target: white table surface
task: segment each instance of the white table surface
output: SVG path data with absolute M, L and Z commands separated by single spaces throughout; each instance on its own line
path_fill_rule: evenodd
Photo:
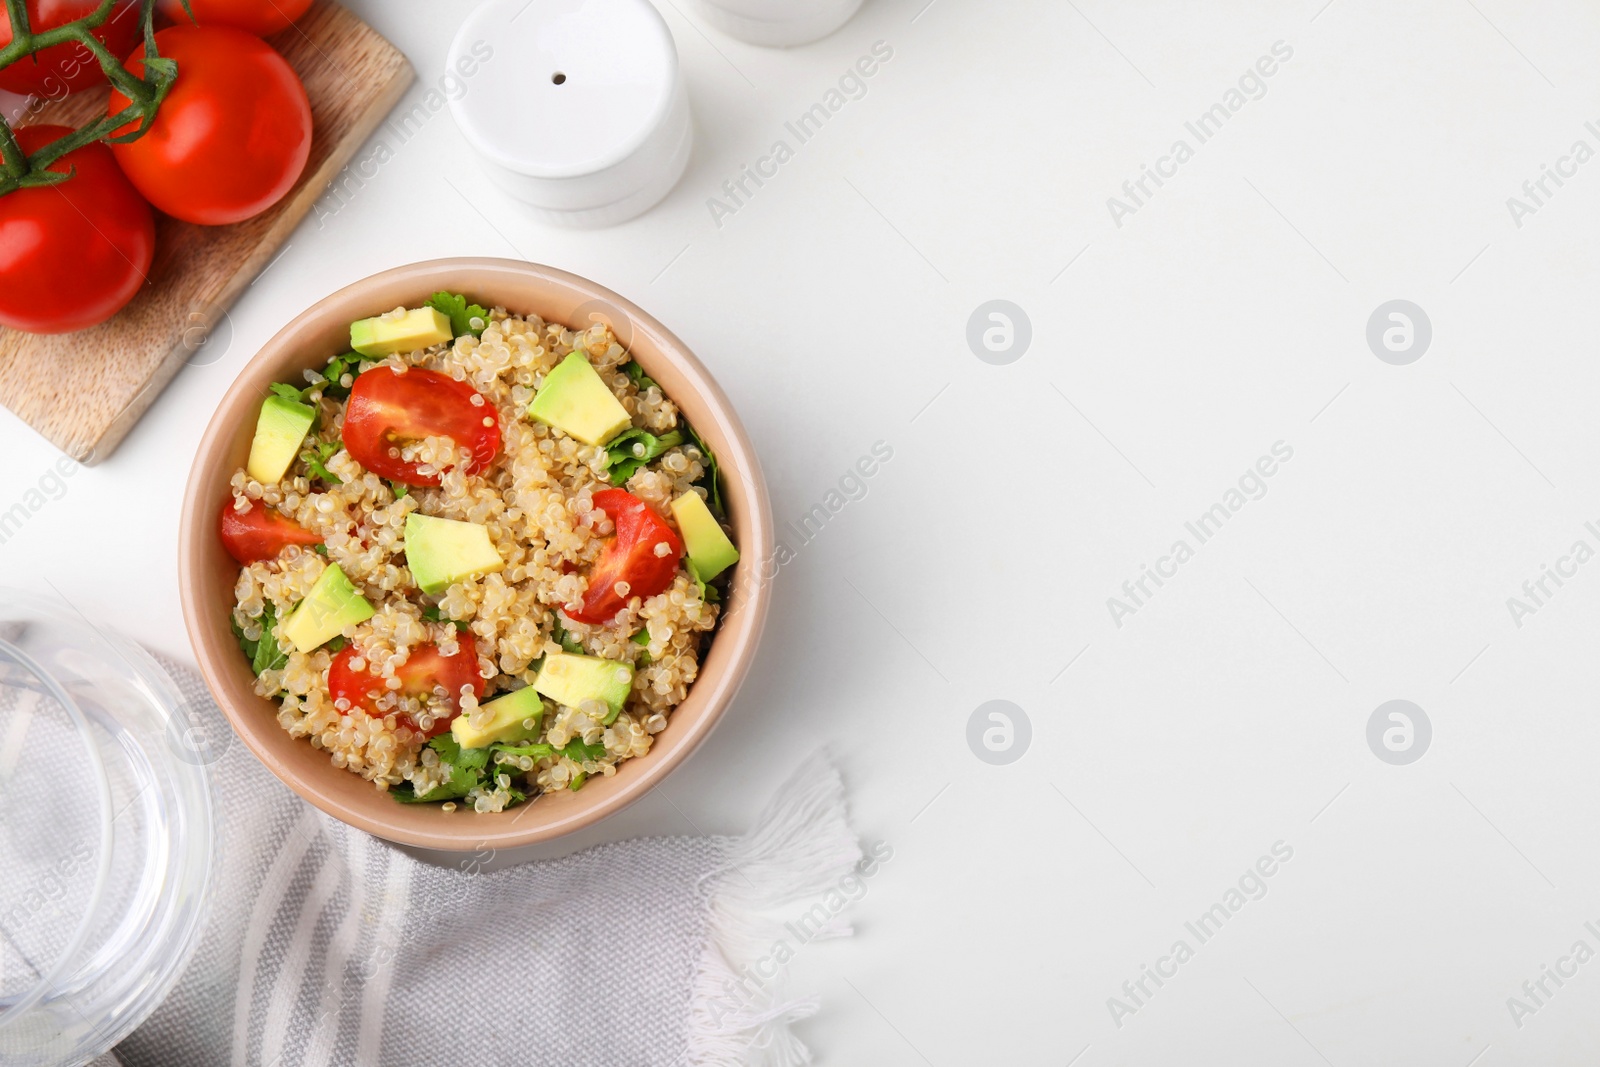
M 640 302 L 694 346 L 731 394 L 762 452 L 779 522 L 802 517 L 880 440 L 894 456 L 779 575 L 773 620 L 752 679 L 717 734 L 664 788 L 584 840 L 652 833 L 739 832 L 775 783 L 819 743 L 839 753 L 862 834 L 894 848 L 857 907 L 854 940 L 804 946 L 787 969 L 826 1006 L 801 1032 L 825 1064 L 1571 1064 L 1600 1054 L 1600 962 L 1588 961 L 1518 1021 L 1506 1003 L 1581 940 L 1600 952 L 1600 878 L 1596 628 L 1600 621 L 1600 562 L 1583 566 L 1518 627 L 1506 602 L 1581 539 L 1600 549 L 1596 343 L 1600 162 L 1589 161 L 1518 225 L 1506 201 L 1581 140 L 1600 150 L 1599 10 L 1579 0 L 1308 0 L 1290 4 L 875 0 L 831 39 L 786 53 L 724 39 L 661 0 L 686 66 L 699 135 L 691 170 L 662 206 L 615 230 L 575 234 L 536 223 L 476 171 L 446 111 L 429 120 L 344 202 L 329 200 L 231 312 L 231 341 L 179 375 L 108 463 L 79 473 L 0 548 L 4 583 L 49 592 L 172 654 L 188 656 L 176 595 L 175 520 L 194 446 L 216 400 L 262 340 L 330 289 L 394 264 L 450 254 L 518 255 L 589 275 Z M 1294 456 L 1118 628 L 1106 601 L 1159 557 L 1277 441 Z M 465 5 L 362 1 L 353 6 L 412 57 L 424 98 Z M 1395 697 L 1417 702 L 1434 727 L 1426 756 L 1404 767 L 1379 761 L 1365 739 L 1372 710 Z M 964 339 L 969 314 L 996 297 L 1026 309 L 1033 345 L 1007 367 L 980 362 Z M 1374 308 L 1400 297 L 1426 309 L 1434 340 L 1410 366 L 1380 362 L 1364 338 Z M 1019 762 L 991 767 L 968 749 L 967 718 L 992 698 L 1026 709 L 1032 744 Z M 0 413 L 0 511 L 39 485 L 56 452 L 11 416 Z M 805 145 L 785 129 L 880 40 L 894 55 Z M 1185 929 L 1280 840 L 1294 855 L 1204 945 Z M 1206 144 L 1185 130 L 1280 40 L 1294 53 Z M 718 227 L 707 200 L 780 138 L 794 157 Z M 1181 137 L 1195 152 L 1118 227 L 1106 202 Z M 1107 1001 L 1183 938 L 1194 955 L 1118 1026 Z

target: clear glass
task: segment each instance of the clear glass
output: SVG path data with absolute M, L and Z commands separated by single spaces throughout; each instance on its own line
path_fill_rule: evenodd
M 196 716 L 164 669 L 137 644 L 90 622 L 69 604 L 0 589 L 0 1062 L 12 1067 L 84 1064 L 106 1051 L 148 1016 L 175 984 L 199 939 L 217 856 L 209 751 Z

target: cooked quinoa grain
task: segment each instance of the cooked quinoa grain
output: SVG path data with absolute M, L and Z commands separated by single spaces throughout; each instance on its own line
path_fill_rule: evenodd
M 467 334 L 423 350 L 356 363 L 325 380 L 308 371 L 304 399 L 318 416 L 300 454 L 280 481 L 262 485 L 241 468 L 232 477 L 232 509 L 242 515 L 263 506 L 317 536 L 320 546 L 287 545 L 274 558 L 243 565 L 236 582 L 233 618 L 246 647 L 262 640 L 268 619 L 280 655 L 257 675 L 256 692 L 278 700 L 277 721 L 291 734 L 327 752 L 332 765 L 363 776 L 379 789 L 404 788 L 420 797 L 451 778 L 452 768 L 426 740 L 458 712 L 476 727 L 492 717 L 484 704 L 532 683 L 542 658 L 565 648 L 617 662 L 620 682 L 632 666 L 631 685 L 620 712 L 607 724 L 607 705 L 592 699 L 570 708 L 547 700 L 543 717 L 522 722 L 537 734 L 521 744 L 579 749 L 584 758 L 492 752 L 479 787 L 445 805 L 445 810 L 499 811 L 526 794 L 573 787 L 589 775 L 612 776 L 623 761 L 646 754 L 697 676 L 702 643 L 716 625 L 720 608 L 682 566 L 664 592 L 641 599 L 624 580 L 612 587 L 626 604 L 604 625 L 573 620 L 589 589 L 589 573 L 616 527 L 593 497 L 610 486 L 608 452 L 527 417 L 527 408 L 551 370 L 574 350 L 581 350 L 637 428 L 659 436 L 684 428 L 676 405 L 650 379 L 626 371 L 631 358 L 604 324 L 577 334 L 560 325 L 494 308 L 479 338 Z M 376 369 L 436 371 L 473 387 L 486 426 L 500 425 L 501 447 L 489 466 L 473 475 L 471 450 L 443 436 L 393 444 L 388 454 L 438 478 L 438 487 L 398 485 L 361 466 L 343 446 L 346 395 L 360 374 Z M 422 594 L 408 567 L 405 546 L 406 518 L 414 513 L 482 525 L 505 566 L 497 572 L 457 582 L 432 597 Z M 336 564 L 374 610 L 372 615 L 311 652 L 294 651 L 283 625 L 328 567 Z M 685 443 L 668 448 L 630 475 L 624 487 L 676 530 L 670 503 L 706 479 L 709 462 L 685 433 Z M 482 695 L 471 685 L 406 693 L 401 673 L 415 650 L 431 644 L 447 658 L 475 645 Z M 328 675 L 337 653 L 352 645 L 345 662 L 382 682 L 372 710 L 332 698 Z M 648 551 L 661 558 L 675 551 L 663 541 Z M 315 456 L 336 485 L 312 468 Z

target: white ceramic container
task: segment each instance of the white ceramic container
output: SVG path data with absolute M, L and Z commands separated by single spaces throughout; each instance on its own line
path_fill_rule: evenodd
M 687 166 L 693 139 L 689 104 L 671 31 L 649 0 L 487 0 L 466 17 L 449 51 L 449 69 L 460 75 L 465 87 L 449 104 L 454 118 L 494 182 L 550 222 L 571 226 L 609 226 L 634 217 L 660 201 L 678 181 Z
M 747 43 L 771 47 L 789 47 L 808 43 L 829 35 L 849 21 L 860 7 L 863 0 L 688 0 L 692 9 L 717 29 Z

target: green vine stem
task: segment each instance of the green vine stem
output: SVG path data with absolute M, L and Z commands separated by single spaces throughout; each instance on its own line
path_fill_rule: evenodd
M 113 87 L 129 99 L 131 105 L 115 116 L 107 115 L 43 147 L 29 157 L 23 153 L 10 125 L 0 116 L 0 196 L 22 188 L 46 186 L 67 180 L 72 174 L 48 170 L 52 164 L 75 149 L 97 141 L 120 143 L 135 140 L 147 131 L 178 72 L 175 61 L 158 56 L 153 25 L 155 0 L 140 0 L 140 18 L 145 42 L 142 79 L 131 73 L 92 33 L 110 17 L 118 0 L 101 0 L 94 11 L 82 18 L 48 31 L 34 32 L 30 25 L 24 0 L 2 0 L 12 28 L 12 41 L 0 50 L 0 69 L 59 44 L 76 43 L 88 51 L 97 61 Z M 115 132 L 138 120 L 134 128 L 118 136 Z

